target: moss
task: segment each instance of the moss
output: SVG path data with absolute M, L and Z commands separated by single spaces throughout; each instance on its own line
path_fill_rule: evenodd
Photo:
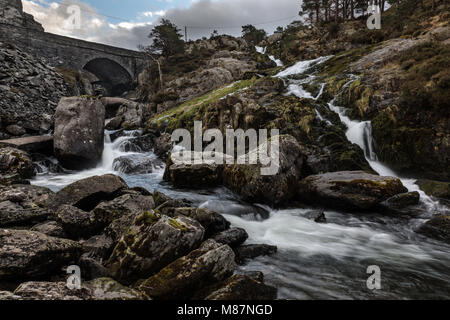
M 193 119 L 201 113 L 201 110 L 207 106 L 217 101 L 226 96 L 237 92 L 253 85 L 257 80 L 255 77 L 248 80 L 242 80 L 234 83 L 234 84 L 221 87 L 201 96 L 188 101 L 163 113 L 156 115 L 148 121 L 147 126 L 159 126 L 164 121 L 168 121 L 168 128 L 173 130 L 181 127 L 185 127 L 184 124 L 191 122 L 190 126 L 193 126 Z
M 143 223 L 147 225 L 152 225 L 159 221 L 160 218 L 157 213 L 148 211 L 146 211 L 140 216 L 136 219 L 136 224 L 140 224 Z
M 187 227 L 179 222 L 175 219 L 169 218 L 168 222 L 170 226 L 171 226 L 182 231 L 182 232 L 186 232 L 188 229 Z

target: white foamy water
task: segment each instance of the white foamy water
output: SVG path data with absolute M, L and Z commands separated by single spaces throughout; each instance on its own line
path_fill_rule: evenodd
M 269 59 L 276 63 L 277 67 L 280 67 L 284 65 L 282 61 L 280 59 L 276 59 L 273 55 L 268 55 Z M 257 52 L 264 55 L 266 54 L 266 48 L 261 47 L 257 46 L 255 46 Z
M 130 139 L 132 139 L 138 131 L 128 131 L 122 136 L 112 142 L 110 136 L 113 132 L 109 131 L 105 131 L 105 142 L 101 160 L 98 165 L 94 168 L 81 171 L 77 171 L 60 174 L 38 174 L 32 182 L 35 185 L 47 187 L 55 191 L 56 191 L 72 183 L 89 177 L 110 174 L 119 174 L 121 173 L 113 168 L 113 164 L 116 159 L 123 156 L 131 156 L 141 154 L 143 154 L 138 152 L 125 151 L 130 144 Z M 164 167 L 159 167 L 151 174 L 157 178 L 162 176 L 164 171 Z M 150 158 L 157 158 L 151 151 L 150 153 L 144 153 L 144 155 Z

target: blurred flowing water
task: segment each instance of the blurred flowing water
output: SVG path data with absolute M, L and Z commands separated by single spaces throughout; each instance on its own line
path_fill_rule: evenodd
M 294 208 L 279 210 L 256 204 L 245 203 L 234 193 L 223 187 L 207 189 L 177 189 L 162 180 L 164 167 L 155 167 L 152 174 L 128 175 L 113 170 L 114 159 L 123 156 L 133 156 L 137 152 L 126 152 L 126 146 L 137 132 L 130 131 L 111 143 L 110 132 L 105 133 L 105 146 L 102 162 L 94 169 L 63 174 L 51 174 L 44 171 L 31 183 L 51 188 L 54 192 L 73 182 L 90 176 L 112 173 L 122 176 L 131 187 L 140 186 L 152 191 L 157 189 L 175 198 L 187 199 L 197 206 L 211 209 L 224 215 L 234 226 L 244 228 L 249 234 L 248 244 L 264 243 L 278 246 L 278 253 L 268 257 L 260 257 L 241 267 L 241 271 L 259 270 L 264 272 L 267 283 L 277 287 L 279 299 L 450 299 L 450 245 L 418 234 L 414 231 L 432 216 L 448 212 L 448 208 L 425 195 L 417 186 L 414 179 L 400 178 L 410 191 L 420 191 L 421 203 L 412 215 L 383 215 L 376 212 L 368 213 L 354 213 L 325 210 L 327 224 L 319 224 L 306 218 L 306 214 L 312 208 Z M 353 121 L 345 115 L 345 109 L 337 106 L 333 100 L 328 107 L 339 114 L 341 121 L 348 127 L 347 136 L 350 141 L 357 144 L 364 150 L 366 157 L 373 169 L 382 175 L 397 176 L 394 172 L 377 160 L 373 147 L 370 122 Z M 329 59 L 325 57 L 301 62 L 277 74 L 288 83 L 288 94 L 315 99 L 301 85 L 313 81 L 314 75 L 310 73 L 311 67 Z M 370 275 L 365 272 L 370 264 L 381 267 L 381 290 L 367 290 L 366 281 Z M 301 81 L 290 79 L 292 75 L 305 75 Z M 319 119 L 326 121 L 317 111 Z M 157 157 L 150 152 L 146 156 Z

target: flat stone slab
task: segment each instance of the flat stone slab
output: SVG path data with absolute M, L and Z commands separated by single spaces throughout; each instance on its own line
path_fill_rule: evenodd
M 52 153 L 53 147 L 53 136 L 30 136 L 32 137 L 16 138 L 17 139 L 0 140 L 0 147 L 11 147 L 28 152 L 38 152 L 47 154 Z

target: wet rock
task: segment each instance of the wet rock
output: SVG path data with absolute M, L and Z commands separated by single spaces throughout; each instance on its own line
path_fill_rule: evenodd
M 8 176 L 17 175 L 16 179 L 18 180 L 22 179 L 23 180 L 32 178 L 35 174 L 33 162 L 27 153 L 23 151 L 13 148 L 8 147 L 0 149 L 0 176 Z
M 67 186 L 58 192 L 49 200 L 48 204 L 51 209 L 56 210 L 62 205 L 71 205 L 76 207 L 85 211 L 89 211 L 93 209 L 101 202 L 107 200 L 111 200 L 117 197 L 122 190 L 128 189 L 128 187 L 122 178 L 108 173 L 107 175 L 90 177 L 82 180 L 80 180 Z
M 60 162 L 65 168 L 78 170 L 89 168 L 95 166 L 101 158 L 104 146 L 104 133 L 105 109 L 102 103 L 98 100 L 75 97 L 69 98 L 62 98 L 58 105 L 55 115 L 54 149 L 55 155 Z
M 61 205 L 55 214 L 57 220 L 61 225 L 65 232 L 71 239 L 75 239 L 86 238 L 92 236 L 99 229 L 99 225 L 94 216 L 91 212 L 86 212 L 75 207 L 68 205 Z
M 180 258 L 164 268 L 159 272 L 141 283 L 138 289 L 155 299 L 189 299 L 194 293 L 194 291 L 209 285 L 214 284 L 225 279 L 233 273 L 235 268 L 233 251 L 226 245 L 222 245 L 212 240 L 208 240 L 201 245 L 199 249 L 193 251 L 186 256 Z
M 192 219 L 183 216 L 179 216 L 175 218 L 170 218 L 166 216 L 161 216 L 153 212 L 146 212 L 135 219 L 134 223 L 123 235 L 116 246 L 106 265 L 115 279 L 127 283 L 150 276 L 178 258 L 197 248 L 204 236 L 204 229 L 199 223 Z
M 186 216 L 195 220 L 201 224 L 205 230 L 205 237 L 208 238 L 213 235 L 219 232 L 229 229 L 230 223 L 221 215 L 213 211 L 207 209 L 197 208 L 189 208 L 185 207 L 183 208 L 175 208 L 172 213 L 174 216 L 181 215 L 179 214 Z
M 50 237 L 41 233 L 32 231 L 0 229 L 0 279 L 18 278 L 22 279 L 50 274 L 62 266 L 68 265 L 79 257 L 82 249 L 80 245 L 74 241 Z
M 429 196 L 431 196 L 448 200 L 450 200 L 450 182 L 445 182 L 430 180 L 421 179 L 417 181 L 417 185 Z
M 175 186 L 196 188 L 208 186 L 215 186 L 222 183 L 222 174 L 224 165 L 214 163 L 214 161 L 210 161 L 196 164 L 173 163 L 170 157 L 166 165 L 166 169 L 164 173 L 164 180 L 172 182 Z M 192 152 L 192 158 L 193 160 L 197 153 Z
M 326 218 L 323 210 L 313 210 L 305 213 L 305 217 L 318 223 L 326 223 Z
M 15 186 L 3 187 L 0 188 L 0 226 L 13 226 L 34 224 L 40 222 L 45 221 L 50 214 L 50 212 L 47 207 L 48 201 L 54 194 L 51 190 L 44 187 L 29 185 L 13 185 Z
M 213 239 L 217 242 L 222 244 L 226 244 L 233 248 L 237 247 L 244 243 L 248 238 L 248 234 L 247 233 L 244 229 L 240 228 L 231 228 L 231 229 L 223 231 L 213 236 Z
M 407 192 L 409 193 L 404 193 L 396 195 L 388 199 L 384 202 L 381 205 L 389 210 L 399 210 L 404 209 L 408 207 L 418 205 L 420 200 L 420 194 L 417 192 Z
M 30 230 L 30 231 L 34 231 L 42 233 L 48 236 L 60 238 L 67 238 L 67 234 L 65 232 L 63 228 L 58 222 L 54 221 L 49 221 L 33 226 Z
M 110 278 L 99 278 L 88 282 L 82 282 L 80 289 L 71 290 L 67 288 L 65 282 L 27 282 L 22 284 L 15 290 L 14 294 L 25 300 L 141 300 L 145 298 L 142 294 L 135 290 L 124 286 Z
M 225 185 L 242 196 L 244 200 L 261 203 L 277 204 L 286 202 L 293 198 L 297 191 L 298 182 L 301 177 L 301 169 L 303 162 L 303 157 L 300 146 L 294 137 L 288 135 L 279 137 L 279 153 L 274 151 L 275 159 L 279 158 L 279 163 L 273 163 L 274 169 L 273 174 L 265 175 L 261 175 L 261 168 L 265 168 L 261 164 L 255 165 L 239 165 L 225 166 L 223 174 L 223 180 Z M 262 145 L 257 149 L 268 150 L 272 149 L 266 145 Z M 271 155 L 270 151 L 266 154 Z M 245 158 L 248 159 L 248 154 Z
M 418 232 L 428 236 L 435 239 L 444 241 L 445 242 L 450 243 L 450 216 L 439 216 L 432 219 L 425 223 L 418 231 Z
M 174 199 L 157 190 L 156 189 L 153 193 L 153 197 L 155 202 L 156 207 L 158 207 L 164 204 L 169 203 L 169 206 L 175 208 L 182 207 L 186 207 L 185 203 L 181 200 L 177 199 Z
M 157 156 L 164 161 L 167 161 L 169 154 L 172 149 L 171 135 L 167 133 L 165 133 L 160 136 L 154 139 L 154 151 Z
M 87 253 L 91 256 L 101 259 L 107 259 L 111 255 L 113 248 L 113 239 L 104 234 L 100 234 L 102 235 L 97 235 L 83 241 L 80 241 L 80 243 L 83 247 L 83 251 Z
M 398 178 L 390 177 L 384 177 L 373 175 L 360 171 L 346 171 L 342 172 L 337 172 L 321 174 L 307 177 L 300 182 L 299 194 L 302 199 L 308 203 L 325 205 L 329 207 L 353 210 L 367 210 L 375 207 L 384 201 L 398 194 L 404 193 L 408 191 Z
M 263 283 L 244 275 L 234 275 L 234 276 L 226 280 L 221 287 L 210 294 L 204 299 L 209 300 L 225 300 L 229 301 L 246 300 L 275 300 L 277 297 L 277 289 L 274 287 L 266 285 Z
M 95 220 L 99 224 L 105 227 L 115 220 L 120 218 L 124 216 L 128 216 L 131 214 L 141 214 L 144 212 L 149 211 L 155 208 L 155 204 L 152 196 L 145 196 L 138 194 L 125 194 L 121 196 L 114 199 L 114 200 L 102 202 L 92 210 Z
M 260 256 L 265 256 L 274 254 L 277 252 L 277 248 L 278 247 L 264 244 L 251 244 L 249 245 L 243 245 L 238 247 L 234 249 L 234 251 L 236 255 L 236 262 L 239 264 L 244 264 L 246 260 L 256 258 Z
M 10 125 L 5 128 L 8 133 L 14 136 L 21 136 L 26 134 L 26 130 L 20 126 L 16 125 Z
M 155 171 L 155 169 L 160 169 L 164 167 L 163 163 L 160 159 L 151 157 L 149 155 L 141 154 L 136 154 L 132 155 L 124 156 L 114 159 L 113 166 L 114 170 L 122 173 L 129 174 L 146 174 L 151 173 Z

